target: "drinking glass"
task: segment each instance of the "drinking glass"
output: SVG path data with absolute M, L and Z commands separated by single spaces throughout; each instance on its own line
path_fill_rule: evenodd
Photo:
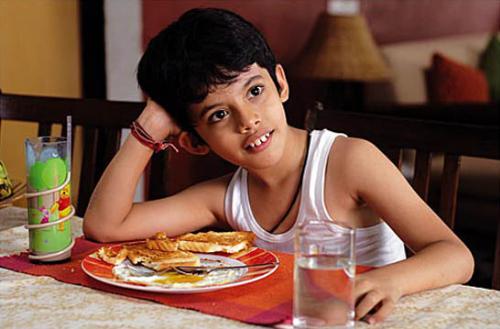
M 309 220 L 299 226 L 295 236 L 294 289 L 293 320 L 294 328 L 352 328 L 354 324 L 354 291 L 355 269 L 355 230 L 328 220 Z
M 41 261 L 57 261 L 69 258 L 71 254 L 71 248 L 74 243 L 71 233 L 71 225 L 69 220 L 74 213 L 74 209 L 71 204 L 70 191 L 70 151 L 65 137 L 48 137 L 27 138 L 25 143 L 27 178 L 28 219 L 30 259 Z

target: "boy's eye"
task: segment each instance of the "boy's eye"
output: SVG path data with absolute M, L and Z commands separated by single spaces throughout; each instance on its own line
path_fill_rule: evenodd
M 264 87 L 259 85 L 260 86 L 255 86 L 251 88 L 249 92 L 250 94 L 250 96 L 254 97 L 259 95 L 262 94 Z
M 217 122 L 223 119 L 228 115 L 228 111 L 224 110 L 219 110 L 217 111 L 216 111 L 209 116 L 208 121 L 212 123 L 215 122 Z

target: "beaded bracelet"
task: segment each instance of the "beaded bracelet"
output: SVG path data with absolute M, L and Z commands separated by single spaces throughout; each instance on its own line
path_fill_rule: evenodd
M 132 136 L 133 136 L 142 144 L 151 149 L 156 153 L 165 150 L 170 146 L 175 152 L 179 152 L 176 146 L 167 140 L 155 141 L 137 121 L 133 121 L 130 127 Z

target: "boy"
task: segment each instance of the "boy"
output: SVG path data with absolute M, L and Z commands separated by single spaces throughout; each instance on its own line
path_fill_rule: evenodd
M 195 9 L 186 13 L 152 40 L 139 64 L 138 79 L 140 86 L 149 97 L 146 107 L 134 124 L 133 132 L 107 168 L 95 190 L 85 215 L 84 230 L 86 236 L 102 242 L 146 238 L 161 230 L 172 236 L 214 225 L 239 230 L 251 230 L 257 235 L 256 244 L 263 248 L 292 252 L 294 228 L 299 223 L 310 218 L 328 218 L 358 229 L 356 243 L 358 263 L 377 266 L 381 268 L 356 276 L 356 318 L 363 318 L 371 311 L 368 321 L 372 323 L 384 319 L 402 295 L 469 280 L 473 269 L 473 260 L 467 248 L 417 195 L 390 161 L 369 142 L 326 131 L 307 132 L 287 125 L 283 104 L 288 99 L 289 91 L 284 69 L 276 62 L 273 54 L 260 33 L 249 23 L 234 13 L 218 9 Z M 137 204 L 132 203 L 135 186 L 153 152 L 151 143 L 175 136 L 180 146 L 192 154 L 205 154 L 210 151 L 241 167 L 233 174 L 195 185 L 171 197 Z M 405 261 L 403 244 L 400 237 L 416 255 Z

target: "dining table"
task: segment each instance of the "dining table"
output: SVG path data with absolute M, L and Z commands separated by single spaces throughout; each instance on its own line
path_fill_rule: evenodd
M 150 327 L 181 328 L 292 328 L 289 320 L 264 326 L 239 321 L 186 308 L 174 307 L 149 300 L 100 290 L 78 284 L 62 282 L 49 276 L 27 274 L 0 266 L 0 328 L 143 328 Z M 394 328 L 500 328 L 500 292 L 495 290 L 455 284 L 402 297 L 385 321 L 371 325 L 364 322 L 355 322 L 356 328 L 369 328 L 373 329 Z M 29 244 L 28 230 L 24 226 L 27 221 L 27 209 L 19 207 L 0 208 L 0 259 L 27 251 Z M 75 216 L 71 220 L 73 237 L 82 236 L 82 218 Z M 187 297 L 195 304 L 199 294 L 193 294 Z

